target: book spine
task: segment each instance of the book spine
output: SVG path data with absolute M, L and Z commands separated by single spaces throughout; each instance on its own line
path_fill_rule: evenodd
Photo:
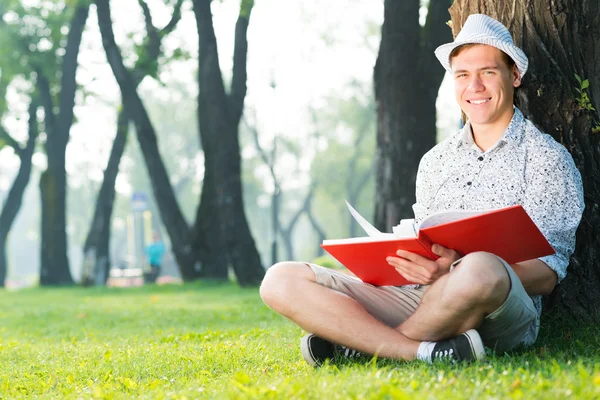
M 419 243 L 427 253 L 429 258 L 433 260 L 436 260 L 440 257 L 436 255 L 436 254 L 432 252 L 431 247 L 432 249 L 433 244 L 429 238 L 423 233 L 419 232 L 417 239 Z

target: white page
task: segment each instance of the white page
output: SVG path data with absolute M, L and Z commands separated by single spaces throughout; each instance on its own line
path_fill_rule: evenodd
M 439 225 L 450 222 L 470 217 L 487 213 L 494 210 L 492 208 L 487 210 L 461 210 L 445 211 L 433 214 L 425 218 L 418 227 L 418 230 L 433 226 Z
M 351 214 L 359 224 L 365 231 L 369 237 L 383 237 L 391 234 L 383 233 L 373 226 L 363 217 L 349 204 L 346 199 L 346 204 Z
M 399 225 L 397 225 L 392 228 L 395 236 L 399 238 L 413 238 L 417 236 L 416 230 L 414 222 L 414 219 L 402 219 Z
M 380 241 L 395 240 L 399 238 L 395 235 L 390 233 L 381 233 L 377 236 L 373 237 L 368 236 L 364 237 L 359 237 L 340 239 L 331 239 L 323 240 L 322 245 L 346 244 L 355 243 L 376 242 Z

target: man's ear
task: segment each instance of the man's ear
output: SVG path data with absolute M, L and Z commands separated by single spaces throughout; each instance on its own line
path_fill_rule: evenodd
M 512 69 L 513 83 L 513 87 L 517 88 L 518 87 L 521 85 L 521 78 L 520 73 L 516 65 L 513 65 Z

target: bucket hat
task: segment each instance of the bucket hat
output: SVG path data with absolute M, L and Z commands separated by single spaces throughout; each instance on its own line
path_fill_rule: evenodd
M 442 65 L 448 72 L 452 73 L 449 57 L 452 51 L 459 46 L 466 44 L 482 44 L 492 46 L 506 53 L 515 63 L 519 71 L 521 78 L 525 75 L 528 67 L 528 59 L 524 52 L 514 44 L 511 34 L 503 24 L 492 18 L 483 14 L 472 14 L 467 19 L 463 27 L 453 42 L 441 45 L 435 50 L 435 54 Z

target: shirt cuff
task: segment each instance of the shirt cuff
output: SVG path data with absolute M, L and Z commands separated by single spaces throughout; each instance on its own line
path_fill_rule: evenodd
M 551 269 L 556 273 L 558 278 L 557 283 L 561 282 L 565 277 L 567 273 L 568 260 L 566 263 L 563 256 L 556 254 L 552 255 L 539 258 L 539 260 L 543 262 Z

